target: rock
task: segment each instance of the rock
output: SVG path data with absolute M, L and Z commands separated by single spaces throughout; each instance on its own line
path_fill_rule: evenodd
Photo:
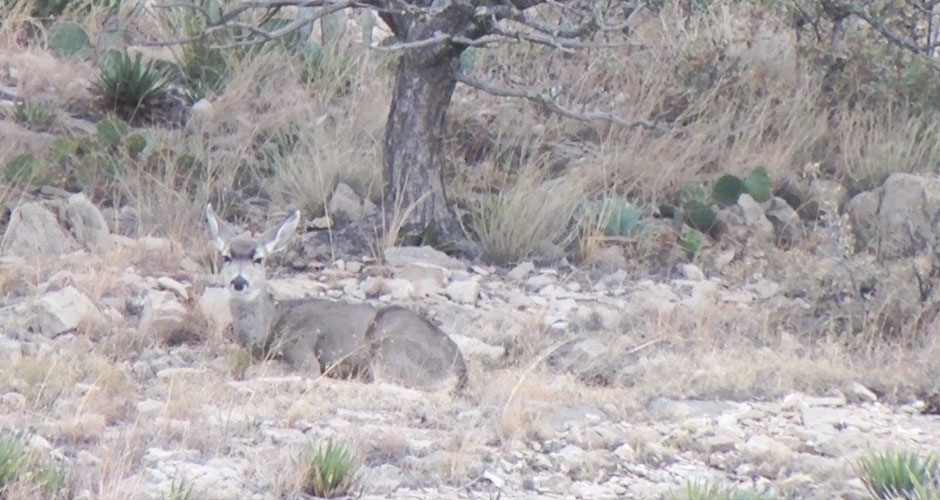
M 704 280 L 705 276 L 701 268 L 694 264 L 688 263 L 681 265 L 679 269 L 684 278 L 688 280 L 695 281 L 699 281 Z
M 873 403 L 878 400 L 878 396 L 873 392 L 862 384 L 855 381 L 849 381 L 844 385 L 843 390 L 849 403 Z
M 32 258 L 41 257 L 55 257 L 72 250 L 74 246 L 71 238 L 60 226 L 55 215 L 38 202 L 29 202 L 16 207 L 12 212 L 0 245 L 5 255 L 13 255 Z
M 360 286 L 361 293 L 368 297 L 376 297 L 389 296 L 393 299 L 398 300 L 403 300 L 409 298 L 415 291 L 414 285 L 409 281 L 402 279 L 389 279 L 370 277 L 363 281 Z
M 34 329 L 46 337 L 53 337 L 76 330 L 82 326 L 89 326 L 102 320 L 102 316 L 92 301 L 82 293 L 73 287 L 69 286 L 57 291 L 47 293 L 40 297 L 32 306 L 34 316 L 33 321 Z
M 625 462 L 636 462 L 638 455 L 634 448 L 628 443 L 624 443 L 614 449 L 613 454 L 619 459 Z
M 444 285 L 450 273 L 448 269 L 436 265 L 415 263 L 404 266 L 400 268 L 395 268 L 393 272 L 395 278 L 403 279 L 412 283 L 415 295 L 419 297 L 428 297 L 442 294 L 444 290 Z
M 394 267 L 404 267 L 411 264 L 435 265 L 446 269 L 457 270 L 464 270 L 467 268 L 466 264 L 443 253 L 429 246 L 423 246 L 419 247 L 391 247 L 384 250 L 384 258 L 387 265 Z
M 186 285 L 183 284 L 169 277 L 162 276 L 157 278 L 157 285 L 161 288 L 172 292 L 179 298 L 184 301 L 189 301 L 189 296 Z
M 524 280 L 527 276 L 535 270 L 534 263 L 527 261 L 518 264 L 511 270 L 507 273 L 506 278 L 510 280 L 520 282 Z
M 801 408 L 801 419 L 804 426 L 809 428 L 821 426 L 842 426 L 847 421 L 851 419 L 851 411 L 846 409 L 814 406 Z
M 763 475 L 774 476 L 782 466 L 788 465 L 794 453 L 788 446 L 770 437 L 762 435 L 754 435 L 747 440 L 740 448 L 741 453 L 744 458 L 757 464 Z
M 362 200 L 349 185 L 339 182 L 334 190 L 327 205 L 328 212 L 333 221 L 339 224 L 344 224 L 361 220 L 367 214 L 365 205 Z
M 66 219 L 76 240 L 88 250 L 100 252 L 109 249 L 111 245 L 110 230 L 103 216 L 96 206 L 88 200 L 84 193 L 79 193 L 69 196 L 65 208 Z
M 589 253 L 584 260 L 583 265 L 592 269 L 595 274 L 603 274 L 612 273 L 620 270 L 629 269 L 630 265 L 628 261 L 623 248 L 619 245 L 611 245 L 598 248 Z
M 585 338 L 577 341 L 568 343 L 560 347 L 548 357 L 548 365 L 558 372 L 563 373 L 570 373 L 576 376 L 584 382 L 605 385 L 610 383 L 615 375 L 611 360 L 609 346 L 595 338 Z
M 471 280 L 454 281 L 447 285 L 445 292 L 448 297 L 455 302 L 462 304 L 476 304 L 480 291 L 480 285 L 479 281 L 471 279 Z
M 179 335 L 186 329 L 187 317 L 187 309 L 177 301 L 173 293 L 160 291 L 150 291 L 145 299 L 138 330 L 141 335 L 147 337 L 155 337 L 169 343 L 176 341 Z
M 461 352 L 466 357 L 477 358 L 492 363 L 498 362 L 504 358 L 506 354 L 506 348 L 502 346 L 494 346 L 472 337 L 451 333 L 449 336 L 457 345 Z
M 656 398 L 648 403 L 647 408 L 652 413 L 662 416 L 679 419 L 686 419 L 696 417 L 717 417 L 737 408 L 733 403 L 723 401 L 703 400 L 675 400 L 663 398 Z
M 527 488 L 542 493 L 563 493 L 567 492 L 571 485 L 571 480 L 562 474 L 554 473 L 549 474 L 541 474 L 534 476 L 525 482 Z
M 117 235 L 128 237 L 136 236 L 138 234 L 139 220 L 139 216 L 133 208 L 125 205 L 118 210 L 111 208 L 105 208 L 100 210 L 100 212 L 107 223 L 112 236 Z
M 786 201 L 779 197 L 775 197 L 771 199 L 770 207 L 765 212 L 768 220 L 772 223 L 774 231 L 777 236 L 777 242 L 782 244 L 786 247 L 803 238 L 803 224 L 796 210 L 791 207 Z
M 750 229 L 752 233 L 760 235 L 768 235 L 773 234 L 773 225 L 766 217 L 764 209 L 761 204 L 754 200 L 748 193 L 744 193 L 738 198 L 737 205 L 741 210 L 746 227 Z
M 739 440 L 733 436 L 725 435 L 717 435 L 703 438 L 697 441 L 698 448 L 708 454 L 729 452 L 735 450 Z
M 940 179 L 923 177 L 905 173 L 894 173 L 877 189 L 860 193 L 853 197 L 846 205 L 846 210 L 857 233 L 857 246 L 861 249 L 876 251 L 884 258 L 895 258 L 912 255 L 934 240 L 934 231 L 933 224 L 935 214 L 940 212 Z

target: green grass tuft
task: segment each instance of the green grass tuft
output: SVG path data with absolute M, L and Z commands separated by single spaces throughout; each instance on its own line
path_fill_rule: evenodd
M 697 482 L 688 484 L 683 491 L 672 495 L 672 500 L 775 500 L 774 496 L 722 485 L 715 482 Z
M 315 445 L 310 448 L 302 489 L 304 493 L 322 498 L 334 498 L 352 493 L 359 481 L 359 462 L 348 445 L 334 442 L 331 440 L 324 444 Z
M 922 456 L 908 452 L 885 452 L 871 455 L 860 460 L 857 465 L 857 470 L 868 491 L 874 499 L 900 499 L 933 500 L 940 499 L 940 463 L 934 455 Z

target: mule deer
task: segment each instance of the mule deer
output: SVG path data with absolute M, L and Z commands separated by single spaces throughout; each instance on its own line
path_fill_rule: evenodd
M 227 290 L 236 341 L 254 356 L 262 358 L 281 358 L 294 367 L 337 377 L 361 377 L 369 380 L 374 379 L 420 389 L 437 389 L 453 384 L 461 389 L 468 383 L 465 362 L 455 343 L 437 327 L 411 310 L 396 306 L 376 308 L 366 304 L 354 304 L 323 299 L 276 301 L 268 288 L 265 265 L 270 255 L 283 249 L 298 225 L 300 213 L 296 211 L 280 224 L 255 237 L 245 234 L 237 236 L 230 226 L 217 218 L 211 205 L 207 205 L 205 215 L 211 242 L 222 255 L 221 277 Z

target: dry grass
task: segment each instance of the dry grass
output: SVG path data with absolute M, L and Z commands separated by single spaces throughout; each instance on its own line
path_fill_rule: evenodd
M 552 373 L 540 360 L 555 342 L 537 314 L 509 341 L 510 355 L 503 364 L 483 366 L 471 359 L 471 377 L 478 383 L 466 400 L 329 380 L 298 382 L 276 362 L 230 368 L 223 343 L 179 349 L 135 337 L 120 325 L 91 325 L 69 346 L 64 339 L 26 353 L 16 363 L 0 368 L 0 392 L 23 395 L 24 405 L 1 418 L 4 424 L 26 427 L 38 417 L 49 436 L 91 452 L 98 461 L 76 480 L 101 498 L 118 498 L 147 481 L 137 476 L 147 449 L 187 449 L 212 457 L 241 453 L 271 428 L 326 433 L 318 424 L 336 419 L 355 421 L 357 411 L 395 418 L 388 431 L 371 434 L 359 443 L 385 456 L 407 455 L 408 438 L 391 430 L 402 425 L 446 436 L 435 462 L 412 467 L 415 474 L 463 484 L 479 472 L 480 450 L 492 439 L 508 444 L 557 434 L 551 418 L 563 400 L 566 404 L 612 405 L 620 413 L 639 411 L 652 396 L 772 399 L 793 391 L 828 393 L 850 380 L 858 381 L 899 402 L 935 383 L 940 344 L 907 327 L 917 322 L 893 311 L 890 297 L 855 320 L 866 328 L 857 339 L 837 326 L 804 330 L 790 317 L 742 311 L 727 303 L 693 314 L 640 313 L 608 341 L 612 352 L 626 352 L 650 339 L 665 340 L 621 361 L 629 371 L 607 388 L 590 387 L 570 376 Z M 459 88 L 451 110 L 451 191 L 466 210 L 491 262 L 509 263 L 522 258 L 560 258 L 579 237 L 585 258 L 612 244 L 599 236 L 596 222 L 585 231 L 578 210 L 584 203 L 604 196 L 624 197 L 651 208 L 682 187 L 765 165 L 774 179 L 787 179 L 809 162 L 820 162 L 829 177 L 845 180 L 856 190 L 876 185 L 889 171 L 931 171 L 940 160 L 936 129 L 921 116 L 896 110 L 880 113 L 852 109 L 833 114 L 821 104 L 820 77 L 806 67 L 781 19 L 753 16 L 746 3 L 724 4 L 689 21 L 668 8 L 634 30 L 638 46 L 615 52 L 589 50 L 575 56 L 517 45 L 478 62 L 478 69 L 500 75 L 511 67 L 519 77 L 513 84 L 562 89 L 562 98 L 577 109 L 611 109 L 625 116 L 654 117 L 675 124 L 676 131 L 657 133 L 581 123 L 546 114 L 527 103 L 501 100 Z M 121 273 L 177 271 L 182 255 L 197 256 L 205 245 L 200 212 L 208 199 L 219 202 L 221 210 L 258 224 L 277 210 L 300 207 L 307 217 L 323 214 L 333 187 L 342 180 L 364 197 L 379 203 L 385 116 L 390 105 L 388 61 L 355 48 L 330 63 L 315 82 L 303 82 L 303 68 L 276 46 L 260 51 L 255 57 L 233 58 L 229 81 L 208 110 L 177 130 L 154 129 L 159 146 L 150 160 L 128 163 L 125 173 L 107 188 L 109 197 L 132 206 L 140 217 L 139 233 L 167 236 L 175 242 L 167 251 L 140 257 L 139 248 L 125 248 L 98 262 L 0 262 L 0 299 L 31 297 L 63 267 L 82 268 L 62 282 L 72 284 L 97 302 L 122 294 Z M 87 85 L 95 71 L 90 63 L 59 62 L 35 44 L 20 50 L 22 23 L 11 21 L 0 28 L 0 67 L 31 68 L 20 72 L 16 88 L 25 96 L 51 97 L 62 111 L 88 106 Z M 246 458 L 280 492 L 296 491 L 296 477 L 282 453 L 259 453 Z M 642 277 L 663 253 L 674 263 L 667 236 L 617 244 L 629 247 L 633 275 Z M 642 461 L 654 465 L 676 453 L 639 427 L 628 439 Z M 779 277 L 800 264 L 771 256 L 763 265 L 780 267 L 776 276 L 755 263 L 728 271 L 721 278 L 738 285 L 757 273 Z M 155 356 L 201 371 L 156 378 L 148 369 Z M 34 193 L 0 179 L 0 203 L 30 199 Z M 29 146 L 0 136 L 0 163 Z M 872 334 L 894 317 L 902 341 Z M 401 219 L 386 221 L 384 245 L 392 244 Z M 484 328 L 474 333 L 485 341 L 506 338 Z M 100 12 L 83 21 L 89 27 L 100 21 Z

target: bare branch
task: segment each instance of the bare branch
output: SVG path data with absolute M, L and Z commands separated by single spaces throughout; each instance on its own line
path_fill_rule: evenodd
M 453 37 L 447 34 L 437 32 L 433 37 L 416 41 L 403 43 L 399 43 L 386 46 L 382 46 L 374 44 L 369 46 L 370 49 L 385 52 L 392 52 L 420 48 L 444 42 L 451 41 Z
M 550 97 L 533 89 L 508 87 L 499 86 L 470 76 L 457 71 L 454 75 L 455 80 L 466 85 L 495 96 L 502 97 L 522 98 L 534 102 L 559 115 L 576 120 L 591 122 L 605 122 L 615 124 L 627 128 L 641 127 L 650 130 L 664 131 L 668 129 L 656 123 L 641 119 L 628 119 L 612 113 L 596 111 L 586 112 L 581 112 L 562 106 Z

